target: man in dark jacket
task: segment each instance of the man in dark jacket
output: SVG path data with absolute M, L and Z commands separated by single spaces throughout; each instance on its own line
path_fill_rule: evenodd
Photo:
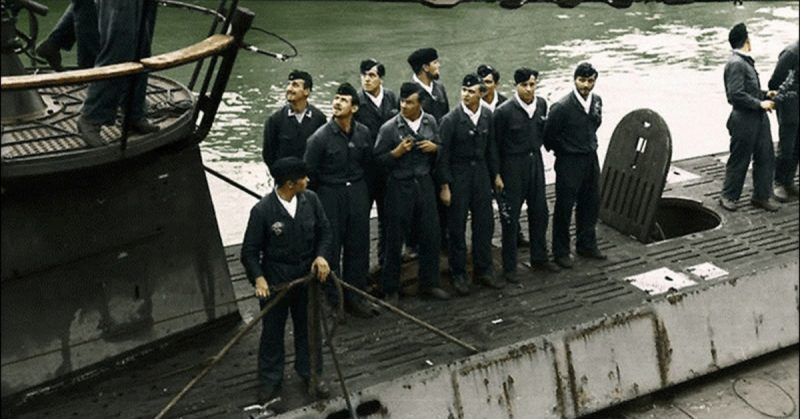
M 431 174 L 439 147 L 438 127 L 434 117 L 422 111 L 420 101 L 421 87 L 415 83 L 406 82 L 400 87 L 400 113 L 388 121 L 381 127 L 375 146 L 374 155 L 382 166 L 389 172 L 386 189 L 387 230 L 385 262 L 382 272 L 383 290 L 389 303 L 397 304 L 399 300 L 401 251 L 402 242 L 414 224 L 419 234 L 419 272 L 420 294 L 442 300 L 449 299 L 449 294 L 439 287 L 439 223 L 436 207 L 436 195 Z
M 730 153 L 726 166 L 725 178 L 719 201 L 720 205 L 728 211 L 736 211 L 736 204 L 741 194 L 746 174 L 751 161 L 753 162 L 753 189 L 751 204 L 768 211 L 777 211 L 780 206 L 772 197 L 772 183 L 775 162 L 769 120 L 766 113 L 774 109 L 775 103 L 770 99 L 775 96 L 776 91 L 765 92 L 761 90 L 759 78 L 751 54 L 751 46 L 746 26 L 740 22 L 729 31 L 729 41 L 733 52 L 724 70 L 724 78 L 727 100 L 733 107 L 727 122 L 727 126 L 730 136 Z
M 280 158 L 292 156 L 302 159 L 304 155 L 308 137 L 327 121 L 322 111 L 307 102 L 313 87 L 313 81 L 311 75 L 305 71 L 293 70 L 288 77 L 288 81 L 285 95 L 288 103 L 272 114 L 266 121 L 263 136 L 263 143 L 262 156 L 267 166 L 271 168 L 272 164 Z
M 538 79 L 538 71 L 523 67 L 515 71 L 514 78 L 516 89 L 514 97 L 498 107 L 495 113 L 495 137 L 500 158 L 500 175 L 494 181 L 500 207 L 508 209 L 501 212 L 503 268 L 506 281 L 513 283 L 519 283 L 516 274 L 517 264 L 519 219 L 522 205 L 527 201 L 528 221 L 530 240 L 530 260 L 532 268 L 554 272 L 560 269 L 548 259 L 546 241 L 546 236 L 549 214 L 545 196 L 545 186 L 544 169 L 541 153 L 544 123 L 548 105 L 544 99 L 535 95 L 535 90 Z
M 339 86 L 332 102 L 333 118 L 309 137 L 304 158 L 308 166 L 312 184 L 319 197 L 332 228 L 331 252 L 326 258 L 330 261 L 331 267 L 345 281 L 362 290 L 366 289 L 366 282 L 369 266 L 369 217 L 370 205 L 364 169 L 371 157 L 372 150 L 369 128 L 353 120 L 353 116 L 359 109 L 359 99 L 356 91 L 348 82 Z M 353 315 L 364 318 L 372 317 L 372 312 L 362 299 L 350 291 L 345 291 L 345 308 Z M 328 299 L 334 304 L 339 301 L 335 286 L 328 286 Z M 340 260 L 343 267 L 340 271 Z
M 800 112 L 800 96 L 798 96 L 798 77 L 800 57 L 798 50 L 798 41 L 796 40 L 780 53 L 778 61 L 768 84 L 770 90 L 779 91 L 775 98 L 779 128 L 779 138 L 778 151 L 776 156 L 774 196 L 777 200 L 787 202 L 798 197 L 798 187 L 794 182 L 794 178 L 798 165 L 799 143 L 798 134 L 800 130 L 799 118 Z
M 324 255 L 330 254 L 331 230 L 322 205 L 314 192 L 306 191 L 308 181 L 306 164 L 293 156 L 275 161 L 271 169 L 276 186 L 273 192 L 261 199 L 251 210 L 241 250 L 241 258 L 248 280 L 253 284 L 262 309 L 268 303 L 271 292 L 270 287 L 275 287 L 306 275 L 312 270 L 321 282 L 325 282 L 330 270 Z M 287 316 L 291 312 L 294 327 L 295 369 L 299 376 L 304 379 L 309 393 L 325 398 L 330 394 L 324 382 L 320 381 L 315 389 L 310 388 L 311 373 L 308 336 L 307 287 L 303 285 L 291 289 L 262 320 L 262 331 L 258 355 L 259 401 L 264 402 L 277 397 L 282 384 L 284 368 L 284 333 Z M 317 361 L 317 373 L 321 375 L 322 363 L 321 356 Z
M 475 276 L 481 284 L 495 285 L 491 248 L 491 240 L 493 232 L 492 183 L 497 173 L 497 152 L 494 136 L 491 111 L 481 105 L 482 81 L 477 74 L 468 74 L 463 78 L 461 94 L 462 98 L 461 104 L 451 111 L 442 119 L 440 132 L 441 142 L 439 180 L 441 185 L 440 198 L 448 208 L 449 266 L 453 286 L 460 295 L 469 295 L 469 283 L 466 277 L 466 240 L 465 233 L 468 213 L 471 213 L 472 227 L 472 256 Z
M 362 88 L 358 97 L 360 104 L 359 109 L 355 116 L 355 120 L 367 126 L 370 132 L 370 148 L 373 149 L 380 127 L 388 120 L 398 114 L 398 100 L 394 92 L 384 87 L 382 82 L 385 75 L 385 68 L 383 64 L 373 59 L 367 59 L 360 63 L 361 82 Z M 376 202 L 378 216 L 378 264 L 382 267 L 385 250 L 385 213 L 384 204 L 386 184 L 386 172 L 371 155 L 365 170 L 365 175 L 369 191 L 370 203 Z
M 557 102 L 553 104 L 545 125 L 544 136 L 544 144 L 547 149 L 555 151 L 556 195 L 552 231 L 553 253 L 557 264 L 564 268 L 571 268 L 569 227 L 574 206 L 576 223 L 576 251 L 580 256 L 602 260 L 607 258 L 597 247 L 596 234 L 596 227 L 599 211 L 599 164 L 596 152 L 598 144 L 596 132 L 602 121 L 602 99 L 592 92 L 598 75 L 597 70 L 589 63 L 584 62 L 578 65 L 574 73 L 574 89 Z

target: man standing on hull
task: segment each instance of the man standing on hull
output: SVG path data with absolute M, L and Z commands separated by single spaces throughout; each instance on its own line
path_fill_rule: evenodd
M 570 242 L 569 229 L 573 208 L 575 208 L 576 232 L 576 251 L 578 255 L 594 259 L 603 260 L 607 257 L 598 249 L 596 238 L 596 225 L 599 213 L 599 180 L 600 172 L 598 158 L 596 152 L 598 144 L 596 132 L 602 121 L 602 99 L 592 92 L 599 73 L 590 63 L 585 62 L 578 65 L 574 72 L 574 89 L 553 105 L 545 125 L 544 144 L 547 149 L 555 151 L 556 195 L 553 220 L 552 238 L 555 263 L 564 268 L 573 268 L 573 263 L 570 257 Z
M 373 149 L 380 128 L 386 121 L 398 114 L 398 100 L 395 93 L 383 87 L 382 83 L 385 72 L 385 68 L 383 64 L 373 59 L 367 59 L 360 63 L 361 82 L 362 88 L 358 97 L 360 104 L 359 109 L 355 116 L 355 120 L 367 126 L 370 132 L 370 150 Z M 386 172 L 372 156 L 371 151 L 365 174 L 370 196 L 370 203 L 375 202 L 378 214 L 378 265 L 383 266 L 386 233 L 385 228 L 385 209 L 384 204 L 386 184 Z
M 341 279 L 365 291 L 369 266 L 369 219 L 370 203 L 364 171 L 372 151 L 369 131 L 367 127 L 353 120 L 353 116 L 359 109 L 358 93 L 348 82 L 339 86 L 332 102 L 333 118 L 309 137 L 304 158 L 308 166 L 312 183 L 320 199 L 331 226 L 332 236 L 331 252 L 326 258 L 330 261 L 331 269 L 339 274 Z M 345 308 L 353 315 L 364 318 L 372 317 L 371 310 L 360 297 L 347 290 L 345 294 Z M 328 299 L 333 303 L 339 302 L 335 287 L 328 286 Z M 344 267 L 340 271 L 340 260 Z
M 313 87 L 313 81 L 311 75 L 304 71 L 294 70 L 289 74 L 285 95 L 288 103 L 270 116 L 266 121 L 263 136 L 263 143 L 262 156 L 267 166 L 271 168 L 273 163 L 280 158 L 292 156 L 302 159 L 304 155 L 307 139 L 321 126 L 326 123 L 327 118 L 319 109 L 308 103 L 308 99 Z
M 310 268 L 320 282 L 325 282 L 330 271 L 325 255 L 330 254 L 331 230 L 323 208 L 316 194 L 306 190 L 308 181 L 306 164 L 293 156 L 275 161 L 270 171 L 275 180 L 275 190 L 263 198 L 252 208 L 241 250 L 241 259 L 249 281 L 253 284 L 262 309 L 269 301 L 272 287 L 287 283 L 308 274 Z M 284 335 L 287 316 L 291 312 L 293 324 L 295 353 L 295 370 L 304 381 L 309 394 L 325 398 L 330 394 L 324 382 L 319 381 L 315 389 L 310 386 L 311 368 L 308 337 L 308 289 L 306 285 L 292 288 L 262 320 L 262 331 L 258 355 L 259 403 L 276 398 L 282 386 L 285 356 L 284 351 Z M 321 375 L 322 369 L 321 355 L 317 362 L 317 374 Z
M 777 200 L 787 202 L 799 196 L 798 186 L 794 182 L 794 178 L 798 165 L 800 121 L 800 96 L 798 96 L 798 75 L 800 58 L 797 39 L 780 53 L 778 61 L 768 84 L 769 89 L 779 92 L 775 98 L 779 128 L 779 137 L 778 152 L 776 158 L 774 195 Z
M 401 252 L 403 240 L 407 237 L 413 225 L 417 228 L 419 236 L 419 282 L 421 295 L 443 300 L 450 299 L 449 293 L 439 288 L 439 250 L 440 244 L 435 190 L 431 174 L 439 147 L 438 127 L 434 117 L 422 111 L 420 101 L 421 87 L 415 83 L 406 82 L 400 88 L 400 114 L 389 120 L 381 127 L 373 154 L 388 172 L 386 191 L 387 229 L 385 262 L 382 272 L 383 290 L 389 303 L 395 304 L 399 302 Z
M 753 191 L 751 201 L 752 205 L 772 212 L 777 211 L 780 206 L 772 197 L 772 179 L 774 175 L 775 161 L 769 121 L 766 113 L 775 108 L 775 104 L 771 99 L 776 95 L 775 91 L 765 92 L 761 90 L 759 78 L 754 66 L 754 60 L 750 54 L 751 45 L 746 26 L 740 22 L 729 31 L 729 42 L 734 51 L 724 69 L 724 77 L 727 100 L 733 107 L 727 122 L 727 127 L 730 134 L 730 153 L 727 163 L 724 183 L 719 202 L 722 207 L 729 211 L 737 211 L 736 203 L 740 197 L 749 165 L 752 159 Z
M 528 220 L 530 239 L 530 259 L 532 268 L 555 272 L 560 269 L 547 259 L 546 233 L 549 215 L 545 194 L 544 166 L 541 155 L 544 123 L 548 105 L 544 99 L 535 95 L 535 90 L 538 79 L 538 71 L 523 67 L 515 71 L 514 76 L 516 87 L 514 98 L 499 106 L 495 113 L 495 137 L 500 158 L 500 175 L 494 181 L 495 188 L 509 210 L 502 220 L 502 246 L 504 277 L 507 282 L 519 283 L 516 275 L 518 250 L 519 220 L 522 204 L 527 201 Z
M 438 175 L 441 185 L 440 198 L 448 209 L 448 232 L 450 237 L 448 254 L 450 273 L 453 286 L 460 295 L 469 295 L 469 282 L 466 278 L 466 258 L 467 250 L 465 233 L 468 213 L 471 213 L 472 227 L 472 253 L 474 274 L 478 282 L 492 287 L 496 287 L 491 251 L 491 240 L 493 232 L 492 183 L 497 174 L 497 152 L 494 136 L 491 111 L 481 105 L 482 82 L 477 74 L 468 74 L 463 78 L 461 91 L 462 103 L 442 119 L 440 133 L 442 144 L 440 155 L 440 169 Z

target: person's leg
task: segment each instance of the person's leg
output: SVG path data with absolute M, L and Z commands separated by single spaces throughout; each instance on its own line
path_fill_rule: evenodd
M 494 224 L 490 177 L 485 165 L 476 170 L 472 178 L 472 186 L 469 196 L 471 197 L 470 208 L 472 220 L 472 256 L 474 269 L 477 277 L 494 275 L 491 241 L 493 233 Z
M 599 193 L 599 163 L 595 154 L 583 156 L 580 165 L 581 172 L 580 177 L 582 180 L 578 194 L 575 211 L 576 227 L 576 250 L 591 253 L 597 252 L 596 228 L 599 212 L 599 206 L 600 202 Z
M 579 180 L 575 174 L 574 162 L 572 157 L 567 155 L 556 156 L 555 164 L 556 180 L 556 194 L 553 217 L 552 238 L 553 253 L 555 258 L 561 258 L 570 256 L 570 238 L 569 229 L 572 217 L 572 211 L 577 199 L 579 184 Z
M 531 181 L 527 192 L 528 212 L 528 219 L 530 239 L 530 259 L 532 264 L 544 262 L 548 261 L 546 238 L 546 233 L 549 221 L 549 213 L 546 200 L 545 187 L 544 168 L 541 156 L 537 155 L 533 159 L 531 167 Z
M 392 178 L 388 178 L 385 204 L 386 212 L 386 246 L 384 266 L 381 273 L 383 290 L 385 295 L 398 294 L 400 287 L 399 281 L 401 260 L 402 244 L 411 226 L 411 213 L 413 209 L 413 202 L 408 202 L 412 199 L 408 191 L 410 181 L 399 181 Z
M 771 198 L 772 194 L 772 183 L 775 172 L 775 156 L 772 141 L 769 119 L 764 113 L 753 147 L 753 168 L 752 172 L 753 182 L 753 187 L 752 200 L 763 202 Z
M 528 183 L 528 177 L 526 174 L 526 168 L 522 159 L 511 158 L 507 163 L 501 176 L 504 184 L 504 190 L 501 195 L 505 200 L 504 205 L 508 211 L 508 215 L 503 215 L 501 210 L 501 234 L 502 248 L 503 270 L 505 274 L 513 274 L 517 270 L 519 221 L 523 199 L 523 189 Z
M 447 218 L 449 239 L 448 257 L 449 267 L 451 277 L 463 277 L 466 273 L 466 235 L 465 233 L 469 201 L 470 188 L 467 182 L 470 177 L 470 173 L 460 173 L 459 171 L 463 169 L 453 170 L 453 181 L 450 185 L 451 197 L 451 202 L 448 208 Z
M 370 202 L 366 182 L 360 181 L 347 188 L 344 202 L 342 203 L 346 208 L 347 214 L 345 222 L 346 226 L 343 232 L 343 279 L 352 285 L 362 290 L 366 289 L 369 266 L 369 209 Z M 348 290 L 345 294 L 348 301 L 356 295 Z
M 280 300 L 262 320 L 262 330 L 259 347 L 258 360 L 258 376 L 260 384 L 268 386 L 281 386 L 283 378 L 285 356 L 284 349 L 284 337 L 285 325 L 289 310 L 290 303 L 287 295 Z M 271 299 L 262 299 L 258 301 L 262 310 Z
M 758 121 L 746 120 L 737 121 L 735 112 L 731 117 L 729 124 L 730 142 L 730 154 L 726 166 L 726 172 L 721 197 L 729 200 L 735 202 L 740 198 L 742 191 L 744 182 L 753 152 L 753 146 L 757 133 Z
M 419 285 L 421 290 L 429 289 L 440 286 L 439 276 L 440 232 L 440 225 L 438 214 L 437 195 L 434 191 L 434 184 L 430 176 L 416 180 L 416 193 L 414 199 L 416 206 L 413 217 L 414 223 L 419 226 Z

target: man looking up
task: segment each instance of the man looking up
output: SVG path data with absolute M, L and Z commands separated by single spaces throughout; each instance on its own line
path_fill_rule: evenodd
M 327 121 L 322 111 L 307 102 L 313 87 L 313 81 L 311 75 L 305 71 L 293 70 L 288 77 L 285 96 L 288 103 L 270 116 L 265 123 L 263 142 L 262 156 L 267 166 L 271 168 L 273 163 L 280 158 L 291 156 L 302 159 L 304 155 L 308 137 Z

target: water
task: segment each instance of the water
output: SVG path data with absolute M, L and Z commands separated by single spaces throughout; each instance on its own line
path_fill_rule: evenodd
M 513 92 L 512 71 L 522 65 L 540 70 L 542 79 L 537 94 L 552 102 L 571 90 L 573 69 L 578 62 L 588 59 L 601 72 L 595 90 L 604 100 L 604 122 L 599 131 L 601 162 L 614 127 L 625 114 L 637 108 L 652 108 L 665 119 L 672 133 L 674 160 L 727 150 L 729 139 L 724 125 L 730 109 L 723 92 L 722 69 L 730 53 L 727 38 L 728 29 L 740 20 L 748 23 L 756 66 L 765 87 L 780 51 L 798 36 L 798 2 L 746 2 L 738 8 L 727 2 L 668 6 L 661 3 L 636 3 L 630 9 L 617 10 L 601 3 L 583 4 L 574 9 L 562 9 L 552 4 L 528 4 L 512 12 L 490 3 L 466 3 L 451 9 L 433 9 L 414 3 L 327 1 L 312 2 L 243 0 L 239 3 L 256 13 L 254 25 L 287 37 L 301 53 L 286 63 L 241 51 L 225 99 L 213 130 L 202 146 L 205 163 L 252 189 L 266 194 L 272 185 L 261 160 L 262 123 L 282 102 L 286 75 L 294 68 L 308 70 L 315 79 L 311 102 L 327 113 L 332 93 L 341 81 L 359 85 L 358 64 L 362 59 L 373 56 L 386 64 L 385 86 L 396 91 L 412 74 L 405 60 L 413 49 L 429 46 L 439 49 L 443 79 L 452 105 L 458 103 L 460 79 L 482 63 L 490 63 L 501 72 L 500 91 L 508 96 Z M 160 7 L 154 44 L 154 54 L 185 46 L 205 37 L 210 23 L 208 16 L 181 10 Z M 240 243 L 253 198 L 212 177 L 208 177 L 225 244 Z M 291 52 L 283 44 L 252 30 L 246 40 L 270 51 Z M 67 2 L 50 1 L 51 13 L 42 21 L 42 28 L 50 28 Z M 189 68 L 167 71 L 178 80 L 187 81 Z M 213 9 L 217 1 L 195 1 Z M 552 178 L 552 157 L 547 157 L 548 173 Z M 773 137 L 777 140 L 777 124 L 773 114 Z

